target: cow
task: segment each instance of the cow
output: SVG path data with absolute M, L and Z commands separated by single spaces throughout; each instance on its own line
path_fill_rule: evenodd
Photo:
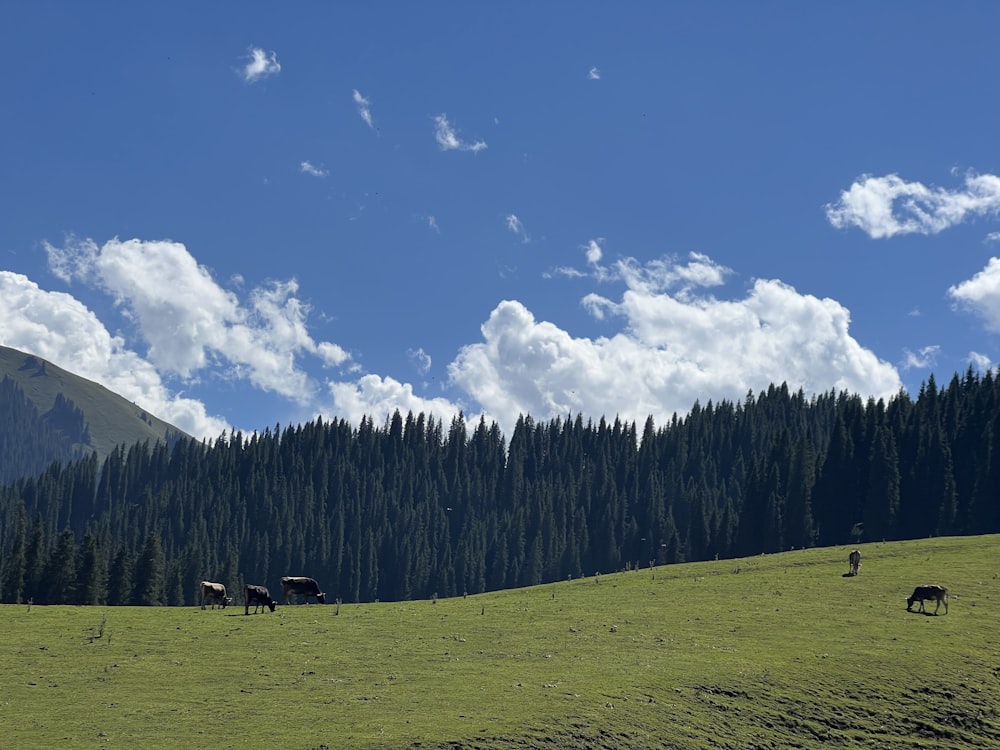
M 858 549 L 854 549 L 849 556 L 849 564 L 850 568 L 848 576 L 854 576 L 858 575 L 861 564 L 861 554 Z
M 310 597 L 316 597 L 318 604 L 325 604 L 325 593 L 321 592 L 317 583 L 314 579 L 305 577 L 293 576 L 286 576 L 281 578 L 281 582 L 283 590 L 283 597 L 284 603 L 288 603 L 290 595 L 301 595 L 304 603 L 308 603 Z
M 258 609 L 265 606 L 269 608 L 271 612 L 274 612 L 276 607 L 276 601 L 272 599 L 267 588 L 262 586 L 247 584 L 245 587 L 244 597 L 245 605 L 245 614 L 249 615 L 249 607 L 252 603 L 255 608 L 255 615 L 258 611 Z
M 918 585 L 914 590 L 913 593 L 907 600 L 907 611 L 912 611 L 912 607 L 915 602 L 920 602 L 919 611 L 926 613 L 923 601 L 932 599 L 936 601 L 935 616 L 942 602 L 945 607 L 945 614 L 948 614 L 948 601 L 947 590 L 944 586 L 933 584 Z
M 226 588 L 223 584 L 206 581 L 201 581 L 201 609 L 206 609 L 206 602 L 211 600 L 213 610 L 216 603 L 219 603 L 223 609 L 232 602 L 232 598 L 227 596 Z

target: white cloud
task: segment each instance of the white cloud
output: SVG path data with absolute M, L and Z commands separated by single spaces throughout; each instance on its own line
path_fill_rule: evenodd
M 588 74 L 588 80 L 600 80 L 601 76 L 600 70 L 596 66 L 589 69 Z
M 148 344 L 147 359 L 161 371 L 189 379 L 205 368 L 227 368 L 228 377 L 248 380 L 256 387 L 305 404 L 317 387 L 294 360 L 299 355 L 317 356 L 328 366 L 345 364 L 351 357 L 336 344 L 313 341 L 305 326 L 310 307 L 297 298 L 297 281 L 276 282 L 250 290 L 246 302 L 217 284 L 208 270 L 195 261 L 183 244 L 168 241 L 114 240 L 98 247 L 92 240 L 70 241 L 61 249 L 45 243 L 52 271 L 66 280 L 82 281 L 109 294 L 135 326 L 138 336 Z
M 934 345 L 920 348 L 916 353 L 904 348 L 904 361 L 902 364 L 902 369 L 907 370 L 916 368 L 921 369 L 931 368 L 935 365 L 937 357 L 940 352 L 940 346 Z
M 997 215 L 1000 211 L 1000 176 L 971 174 L 966 175 L 963 188 L 951 191 L 943 188 L 930 188 L 918 182 L 905 182 L 894 173 L 880 178 L 865 174 L 847 190 L 843 191 L 838 202 L 825 206 L 827 218 L 835 228 L 857 227 L 875 239 L 891 237 L 900 234 L 935 234 L 977 216 Z
M 260 48 L 252 47 L 250 50 L 250 59 L 241 71 L 242 76 L 247 83 L 253 83 L 268 76 L 275 75 L 281 71 L 281 66 L 274 51 L 269 53 Z
M 310 161 L 302 161 L 300 164 L 300 170 L 302 173 L 321 178 L 327 177 L 329 173 L 325 168 L 315 166 Z
M 603 238 L 591 239 L 585 247 L 586 259 L 588 264 L 593 265 L 599 264 L 603 256 L 602 244 Z
M 988 369 L 994 369 L 994 366 L 990 358 L 986 355 L 978 352 L 973 351 L 970 352 L 968 357 L 970 365 L 979 372 L 984 372 Z
M 505 221 L 508 231 L 520 237 L 522 242 L 527 243 L 531 240 L 530 239 L 520 219 L 514 214 L 509 214 L 505 219 Z
M 580 412 L 590 416 L 616 415 L 642 422 L 650 414 L 662 425 L 675 413 L 684 414 L 696 400 L 742 399 L 747 392 L 783 382 L 812 394 L 835 389 L 888 398 L 898 393 L 902 383 L 895 368 L 859 345 L 849 334 L 849 312 L 835 301 L 801 294 L 778 280 L 758 280 L 743 300 L 723 301 L 694 293 L 697 286 L 715 285 L 728 270 L 695 253 L 687 265 L 666 261 L 642 266 L 630 258 L 619 262 L 618 271 L 627 288 L 618 302 L 593 294 L 584 298 L 584 305 L 595 317 L 614 316 L 624 319 L 624 328 L 610 337 L 578 338 L 548 321 L 538 321 L 522 303 L 510 300 L 499 303 L 482 327 L 483 342 L 463 347 L 448 369 L 452 380 L 498 420 L 507 435 L 521 412 L 543 419 Z M 684 293 L 669 294 L 664 289 L 671 285 Z
M 589 417 L 618 416 L 640 422 L 652 414 L 659 424 L 687 411 L 696 400 L 737 400 L 781 381 L 810 395 L 832 389 L 889 398 L 901 388 L 898 371 L 851 338 L 849 312 L 835 301 L 806 295 L 777 280 L 757 280 L 741 298 L 719 299 L 709 294 L 734 272 L 700 253 L 643 263 L 627 257 L 606 264 L 603 240 L 592 240 L 581 248 L 587 265 L 575 274 L 603 285 L 622 284 L 621 295 L 589 293 L 580 302 L 609 332 L 597 338 L 578 337 L 549 321 L 538 321 L 525 305 L 513 299 L 499 303 L 482 326 L 482 341 L 462 347 L 447 368 L 455 397 L 426 398 L 414 392 L 414 386 L 387 375 L 367 373 L 319 384 L 304 371 L 311 357 L 322 366 L 357 372 L 357 363 L 337 344 L 314 341 L 308 330 L 309 306 L 300 300 L 294 279 L 236 292 L 221 288 L 181 243 L 114 240 L 99 246 L 91 241 L 68 241 L 63 249 L 46 245 L 52 271 L 69 283 L 82 283 L 109 294 L 133 326 L 129 333 L 146 343 L 145 354 L 128 349 L 123 339 L 111 336 L 92 312 L 68 295 L 42 292 L 23 276 L 0 274 L 0 320 L 5 344 L 26 349 L 101 383 L 193 434 L 215 438 L 226 425 L 207 415 L 202 403 L 170 393 L 160 379 L 167 376 L 188 383 L 207 376 L 246 382 L 294 401 L 300 410 L 357 421 L 367 415 L 379 422 L 396 409 L 431 414 L 446 421 L 460 412 L 479 410 L 509 435 L 520 413 L 543 419 L 579 413 Z M 419 373 L 426 374 L 432 362 L 425 351 L 416 348 L 408 353 Z M 906 360 L 914 366 L 937 353 L 929 347 Z M 968 285 L 956 298 L 979 300 Z
M 64 293 L 46 291 L 23 275 L 0 270 L 0 344 L 34 354 L 84 378 L 95 381 L 193 436 L 213 439 L 230 427 L 224 419 L 208 415 L 203 403 L 169 391 L 153 364 L 128 348 L 121 337 L 111 335 L 94 313 L 73 297 Z
M 1000 232 L 992 232 L 987 234 L 985 240 L 987 243 L 1000 242 Z
M 413 363 L 418 372 L 422 375 L 426 374 L 430 369 L 432 365 L 432 358 L 421 348 L 415 349 L 411 349 L 407 352 L 408 356 Z
M 487 148 L 486 142 L 481 140 L 470 143 L 460 139 L 455 129 L 450 123 L 444 113 L 435 117 L 435 137 L 437 142 L 442 150 L 452 150 L 478 152 Z
M 991 332 L 1000 333 L 1000 258 L 991 257 L 984 269 L 971 278 L 949 288 L 948 294 L 958 306 L 964 307 L 983 320 L 985 327 Z
M 461 406 L 443 398 L 425 398 L 414 394 L 412 385 L 400 382 L 390 377 L 383 377 L 373 374 L 366 374 L 354 382 L 328 382 L 329 393 L 332 398 L 332 413 L 356 425 L 365 415 L 373 418 L 378 425 L 397 409 L 403 414 L 410 412 L 431 415 L 447 423 L 462 410 Z
M 363 121 L 371 128 L 374 127 L 372 114 L 370 107 L 370 100 L 365 97 L 355 88 L 353 91 L 353 100 L 357 106 L 358 112 Z

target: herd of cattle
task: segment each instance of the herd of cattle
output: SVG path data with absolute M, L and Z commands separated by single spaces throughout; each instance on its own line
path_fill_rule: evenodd
M 307 603 L 311 597 L 316 599 L 319 604 L 325 604 L 325 593 L 321 592 L 317 582 L 312 578 L 297 576 L 286 576 L 281 579 L 283 594 L 283 603 L 288 604 L 291 597 L 301 597 L 301 601 Z M 247 584 L 244 589 L 245 614 L 249 614 L 249 607 L 254 606 L 255 615 L 262 607 L 267 607 L 271 612 L 275 611 L 277 601 L 271 597 L 268 588 L 259 585 Z M 223 609 L 233 602 L 233 598 L 227 595 L 225 584 L 207 581 L 201 581 L 201 610 L 210 604 L 213 609 L 217 604 Z
M 924 584 L 916 587 L 910 597 L 907 598 L 907 611 L 912 611 L 913 604 L 919 602 L 918 612 L 926 613 L 924 601 L 934 600 L 936 605 L 934 614 L 937 614 L 942 602 L 944 606 L 946 615 L 948 611 L 948 603 L 947 588 L 937 584 Z M 861 565 L 861 552 L 855 548 L 849 555 L 849 571 L 847 576 L 855 576 L 859 574 Z
M 288 604 L 291 596 L 301 597 L 301 601 L 307 603 L 312 596 L 320 604 L 325 604 L 325 596 L 314 579 L 300 576 L 286 576 L 281 579 L 283 594 L 283 603 Z M 932 600 L 936 601 L 935 616 L 943 602 L 946 615 L 948 611 L 948 602 L 947 589 L 943 586 L 935 584 L 924 584 L 916 587 L 911 596 L 907 598 L 907 611 L 912 611 L 913 604 L 919 602 L 918 612 L 925 612 L 925 601 Z M 245 614 L 249 614 L 249 607 L 254 606 L 255 615 L 262 607 L 267 607 L 271 612 L 275 611 L 277 601 L 271 597 L 267 588 L 263 586 L 247 584 L 244 589 Z M 206 581 L 201 581 L 201 609 L 206 609 L 206 605 L 210 603 L 213 608 L 217 604 L 224 608 L 232 603 L 233 599 L 227 595 L 225 584 Z M 849 555 L 849 571 L 847 576 L 858 576 L 861 565 L 861 552 L 855 548 Z

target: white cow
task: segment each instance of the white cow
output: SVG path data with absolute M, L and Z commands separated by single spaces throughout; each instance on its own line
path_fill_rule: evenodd
M 223 609 L 232 602 L 232 598 L 227 596 L 226 588 L 223 584 L 206 581 L 201 581 L 201 609 L 206 609 L 206 602 L 211 601 L 213 609 L 218 602 Z

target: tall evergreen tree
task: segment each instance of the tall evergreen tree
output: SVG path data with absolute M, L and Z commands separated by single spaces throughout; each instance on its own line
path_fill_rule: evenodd
M 165 559 L 161 543 L 158 535 L 152 532 L 148 535 L 135 563 L 133 584 L 130 604 L 141 606 L 159 606 L 165 604 Z
M 122 545 L 118 549 L 109 569 L 108 582 L 108 594 L 107 603 L 113 606 L 131 604 L 133 585 L 133 571 L 134 563 L 127 549 Z
M 25 512 L 23 504 L 19 502 L 17 514 L 17 525 L 11 552 L 4 558 L 1 601 L 5 603 L 21 603 L 25 588 L 27 532 Z
M 106 603 L 108 595 L 108 560 L 97 536 L 89 531 L 85 534 L 80 546 L 76 568 L 77 573 L 76 596 L 76 603 L 87 605 L 98 605 Z

